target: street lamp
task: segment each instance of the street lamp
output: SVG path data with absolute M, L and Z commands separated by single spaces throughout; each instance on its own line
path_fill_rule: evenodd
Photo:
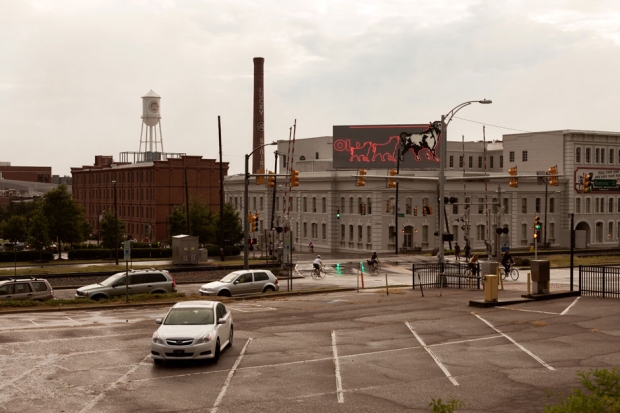
M 270 143 L 266 143 L 257 147 L 251 152 L 245 155 L 245 164 L 244 187 L 244 255 L 244 269 L 248 270 L 249 266 L 249 247 L 248 243 L 249 231 L 249 224 L 248 217 L 249 209 L 248 205 L 249 201 L 249 180 L 250 176 L 249 171 L 249 159 L 255 151 L 264 147 L 272 145 L 277 145 L 276 141 Z
M 446 114 L 441 116 L 442 127 L 440 153 L 441 151 L 440 160 L 439 191 L 438 210 L 439 208 L 439 238 L 440 236 L 438 257 L 440 263 L 444 263 L 444 243 L 443 238 L 444 228 L 444 198 L 445 176 L 445 165 L 447 154 L 447 145 L 448 139 L 447 128 L 449 123 L 457 112 L 464 107 L 473 103 L 488 104 L 492 104 L 491 100 L 484 99 L 482 100 L 477 100 L 469 101 L 459 104 Z
M 116 180 L 112 181 L 114 193 L 114 210 L 115 220 L 114 224 L 115 240 L 115 260 L 117 267 L 118 265 L 118 222 L 117 205 L 117 201 Z

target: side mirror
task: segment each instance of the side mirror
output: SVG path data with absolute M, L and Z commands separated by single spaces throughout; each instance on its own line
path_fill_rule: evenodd
M 238 284 L 239 282 L 239 280 L 235 280 L 233 284 Z
M 162 324 L 162 318 L 158 318 L 155 320 L 156 324 Z
M 218 320 L 218 324 L 224 324 L 226 323 L 226 319 L 225 318 L 221 318 L 219 319 Z

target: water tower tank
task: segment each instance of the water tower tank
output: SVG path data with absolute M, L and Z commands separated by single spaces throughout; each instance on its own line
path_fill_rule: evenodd
M 160 101 L 161 97 L 152 90 L 150 90 L 147 94 L 142 97 L 143 101 L 143 114 L 142 119 L 144 123 L 149 126 L 154 126 L 158 124 L 161 118 L 160 111 Z

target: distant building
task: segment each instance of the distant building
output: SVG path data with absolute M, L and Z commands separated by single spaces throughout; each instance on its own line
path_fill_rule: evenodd
M 16 201 L 22 202 L 26 200 L 30 200 L 36 196 L 40 196 L 55 186 L 45 184 L 51 184 L 52 168 L 43 166 L 11 166 L 11 162 L 0 162 L 0 205 L 5 205 L 11 202 Z

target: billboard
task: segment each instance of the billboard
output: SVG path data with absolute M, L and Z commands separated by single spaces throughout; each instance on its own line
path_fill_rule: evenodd
M 400 169 L 435 169 L 439 167 L 439 146 L 441 142 L 441 121 L 424 124 L 385 125 L 333 126 L 333 168 L 338 169 L 383 169 L 396 167 L 399 148 L 402 152 L 400 164 Z
M 616 194 L 620 193 L 620 168 L 598 168 L 592 167 L 580 168 L 582 167 L 575 169 L 574 178 L 574 188 L 577 193 L 611 193 Z

